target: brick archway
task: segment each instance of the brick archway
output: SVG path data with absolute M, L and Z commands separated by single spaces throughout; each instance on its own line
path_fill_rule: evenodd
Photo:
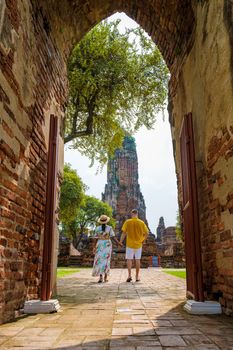
M 44 25 L 49 33 L 55 38 L 58 45 L 65 56 L 69 55 L 70 50 L 91 28 L 102 20 L 110 16 L 116 12 L 123 12 L 138 23 L 150 36 L 160 50 L 173 77 L 177 76 L 185 56 L 191 48 L 193 41 L 193 34 L 195 27 L 195 18 L 193 8 L 190 0 L 185 0 L 177 1 L 169 0 L 165 4 L 163 0 L 150 1 L 140 0 L 136 1 L 132 0 L 126 1 L 94 1 L 94 0 L 82 3 L 78 1 L 69 2 L 68 0 L 60 2 L 48 2 L 41 0 L 39 6 L 35 9 L 42 8 Z
M 135 1 L 121 2 L 123 3 L 107 1 L 99 3 L 94 0 L 86 4 L 74 2 L 71 4 L 67 2 L 54 2 L 50 3 L 42 1 L 33 9 L 36 13 L 41 12 L 42 19 L 44 28 L 48 35 L 54 38 L 66 63 L 70 51 L 77 42 L 95 25 L 104 19 L 116 12 L 123 12 L 133 19 L 149 34 L 151 38 L 158 46 L 164 58 L 171 73 L 170 88 L 170 95 L 174 95 L 180 68 L 185 57 L 188 53 L 192 44 L 192 37 L 195 26 L 194 12 L 189 1 L 175 2 L 172 1 L 164 6 L 161 0 L 154 3 L 139 1 L 135 4 Z
M 141 26 L 151 37 L 159 47 L 167 63 L 170 68 L 175 65 L 177 56 L 184 51 L 190 41 L 190 36 L 192 33 L 195 20 L 192 6 L 189 0 L 174 1 L 172 0 L 167 1 L 165 5 L 163 0 L 150 1 L 141 0 L 135 1 L 131 0 L 125 1 L 93 1 L 95 0 L 84 2 L 74 1 L 71 3 L 66 0 L 61 3 L 53 1 L 49 3 L 42 0 L 40 2 L 46 12 L 51 31 L 55 36 L 60 37 L 59 28 L 63 26 L 64 30 L 64 36 L 69 36 L 65 39 L 70 39 L 68 43 L 72 44 L 80 40 L 83 35 L 95 25 L 103 19 L 108 17 L 116 12 L 124 12 Z M 65 45 L 67 48 L 67 41 Z
M 205 287 L 208 298 L 219 297 L 226 313 L 233 314 L 232 296 L 233 292 L 232 282 L 233 206 L 232 190 L 233 152 L 233 113 L 232 72 L 231 59 L 233 52 L 229 31 L 231 8 L 229 0 L 202 1 L 180 0 L 163 0 L 139 0 L 119 1 L 115 0 L 63 1 L 30 0 L 32 1 L 3 0 L 0 7 L 0 187 L 1 234 L 0 243 L 1 264 L 0 269 L 1 310 L 0 319 L 5 321 L 14 318 L 14 311 L 21 308 L 26 298 L 37 298 L 40 292 L 41 276 L 41 262 L 43 242 L 47 159 L 50 115 L 58 117 L 59 131 L 59 163 L 58 180 L 60 179 L 63 159 L 62 127 L 67 94 L 66 61 L 73 46 L 89 30 L 100 21 L 118 11 L 123 11 L 142 26 L 157 44 L 171 72 L 169 110 L 178 182 L 180 182 L 179 134 L 183 117 L 188 112 L 193 112 L 199 198 L 199 206 L 201 210 L 201 226 Z M 54 259 L 57 251 L 55 246 Z

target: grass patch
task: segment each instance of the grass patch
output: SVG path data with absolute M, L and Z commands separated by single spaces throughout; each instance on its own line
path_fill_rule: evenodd
M 61 278 L 67 275 L 75 273 L 80 271 L 80 268 L 70 267 L 58 267 L 57 270 L 57 278 Z
M 162 271 L 168 274 L 181 278 L 185 279 L 186 277 L 186 270 L 184 269 L 163 269 Z

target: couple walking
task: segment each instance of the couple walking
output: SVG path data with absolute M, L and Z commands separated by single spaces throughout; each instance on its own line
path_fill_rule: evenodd
M 132 262 L 135 257 L 136 264 L 136 282 L 140 281 L 139 277 L 141 256 L 142 252 L 142 248 L 143 242 L 147 239 L 148 235 L 148 229 L 144 222 L 138 218 L 138 212 L 135 208 L 131 212 L 131 218 L 125 221 L 122 227 L 122 234 L 119 242 L 117 238 L 116 238 L 113 230 L 111 226 L 107 225 L 110 219 L 110 218 L 105 215 L 101 215 L 101 216 L 98 220 L 99 225 L 97 228 L 94 235 L 95 241 L 95 247 L 93 252 L 95 255 L 92 276 L 99 276 L 99 283 L 102 283 L 103 281 L 107 282 L 110 269 L 110 263 L 111 259 L 112 247 L 111 238 L 121 247 L 125 238 L 126 238 L 126 256 L 128 271 L 128 275 L 127 282 L 132 282 L 132 276 L 131 272 L 132 268 Z

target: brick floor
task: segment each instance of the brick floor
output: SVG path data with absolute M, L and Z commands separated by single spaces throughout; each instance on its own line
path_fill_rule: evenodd
M 163 349 L 168 350 L 190 349 L 209 350 L 221 349 L 228 350 L 233 349 L 233 319 L 222 316 L 191 316 L 185 313 L 182 308 L 185 300 L 185 280 L 163 273 L 160 269 L 152 269 L 142 270 L 140 283 L 125 283 L 127 275 L 126 270 L 117 269 L 112 271 L 109 282 L 104 284 L 97 284 L 95 279 L 91 278 L 91 269 L 84 269 L 78 273 L 59 280 L 58 285 L 59 298 L 62 308 L 58 314 L 27 316 L 16 321 L 0 326 L 0 349 L 15 350 L 51 349 L 70 350 L 155 350 Z

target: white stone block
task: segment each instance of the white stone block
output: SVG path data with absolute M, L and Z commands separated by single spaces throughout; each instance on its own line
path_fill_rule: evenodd
M 47 313 L 51 313 L 56 312 L 60 309 L 59 301 L 56 299 L 52 299 L 47 301 L 35 300 L 30 300 L 25 302 L 24 307 L 24 313 L 27 314 Z
M 214 314 L 221 314 L 222 312 L 221 306 L 220 303 L 214 301 L 210 301 L 200 302 L 193 300 L 188 300 L 184 306 L 184 310 L 191 314 L 201 315 Z

